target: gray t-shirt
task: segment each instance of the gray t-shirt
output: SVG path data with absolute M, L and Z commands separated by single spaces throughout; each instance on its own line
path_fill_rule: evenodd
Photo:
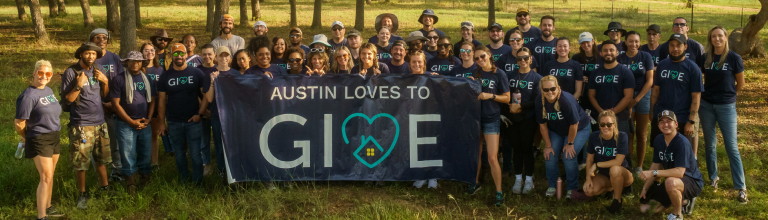
M 220 36 L 214 39 L 211 43 L 215 48 L 217 48 L 221 46 L 227 46 L 233 54 L 239 50 L 245 48 L 245 42 L 243 38 L 236 35 L 231 35 L 233 36 L 228 39 L 224 39 Z

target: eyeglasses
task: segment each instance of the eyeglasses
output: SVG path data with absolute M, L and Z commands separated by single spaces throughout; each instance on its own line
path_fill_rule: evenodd
M 619 30 L 617 29 L 610 29 L 609 32 L 619 32 Z
M 555 92 L 557 88 L 558 87 L 553 87 L 549 88 L 542 88 L 542 91 L 546 93 L 547 92 Z
M 186 53 L 184 52 L 174 52 L 172 55 L 175 57 L 180 57 L 185 56 Z
M 531 56 L 529 55 L 523 55 L 525 56 L 521 56 L 517 57 L 519 63 L 520 60 L 521 61 L 526 61 L 530 60 Z
M 158 38 L 157 41 L 169 42 L 172 40 L 169 38 Z
M 339 31 L 343 30 L 343 28 L 332 28 L 332 31 Z
M 472 49 L 460 49 L 459 51 L 460 53 L 464 53 L 468 54 L 472 52 Z
M 149 49 L 144 49 L 143 52 L 147 52 L 147 53 L 151 52 L 155 52 L 155 49 L 151 48 Z
M 298 38 L 302 36 L 303 35 L 296 34 L 292 34 L 288 36 L 291 38 Z
M 614 123 L 599 123 L 600 128 L 601 127 L 605 127 L 609 128 L 613 126 Z
M 439 39 L 439 36 L 428 36 L 425 38 L 435 40 Z
M 439 44 L 437 45 L 438 47 L 451 48 L 452 45 L 450 44 Z
M 529 14 L 524 13 L 521 13 L 516 15 L 518 17 L 525 17 L 529 15 Z
M 675 23 L 674 22 L 673 27 L 684 27 L 688 25 L 685 23 Z
M 485 60 L 486 58 L 486 54 L 484 54 L 474 57 L 474 61 Z
M 43 77 L 48 78 L 52 77 L 53 73 L 51 72 L 37 71 L 36 74 L 39 77 Z
M 522 38 L 510 38 L 509 42 L 510 40 L 510 42 L 515 41 L 513 42 L 518 42 L 522 40 Z
M 326 51 L 322 48 L 311 48 L 310 50 L 311 54 L 313 52 L 319 52 L 321 53 Z
M 300 58 L 289 58 L 288 61 L 292 63 L 299 62 L 303 60 Z

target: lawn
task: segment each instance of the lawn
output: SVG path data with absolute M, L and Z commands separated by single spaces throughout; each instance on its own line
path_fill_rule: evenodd
M 160 169 L 150 184 L 139 191 L 136 197 L 129 196 L 118 183 L 115 192 L 91 200 L 90 208 L 84 211 L 75 209 L 76 189 L 67 149 L 68 139 L 62 135 L 63 154 L 55 178 L 53 202 L 70 219 L 148 219 L 152 218 L 193 219 L 339 218 L 374 219 L 402 219 L 425 218 L 456 219 L 483 218 L 572 219 L 625 219 L 662 218 L 661 214 L 643 214 L 633 207 L 637 205 L 637 196 L 625 198 L 625 212 L 620 215 L 609 214 L 601 207 L 609 202 L 605 199 L 583 203 L 553 200 L 544 197 L 545 183 L 542 159 L 537 162 L 536 193 L 528 196 L 507 196 L 506 207 L 497 208 L 490 205 L 492 184 L 487 183 L 477 196 L 464 195 L 464 184 L 444 181 L 438 190 L 413 189 L 409 182 L 391 183 L 381 187 L 370 186 L 360 182 L 301 182 L 272 191 L 257 183 L 238 184 L 227 188 L 218 177 L 207 177 L 203 188 L 177 183 L 173 156 L 162 155 Z M 87 39 L 90 29 L 83 29 L 79 5 L 74 1 L 69 1 L 67 17 L 46 18 L 46 24 L 53 43 L 49 45 L 34 45 L 31 22 L 16 20 L 16 8 L 10 0 L 0 5 L 0 42 L 8 42 L 0 45 L 0 110 L 0 115 L 7 115 L 0 123 L 0 176 L 0 219 L 32 218 L 35 214 L 34 195 L 38 179 L 33 163 L 29 160 L 17 160 L 12 157 L 17 141 L 12 122 L 16 97 L 25 88 L 35 60 L 46 59 L 53 61 L 54 72 L 61 72 L 76 60 L 71 56 L 77 46 Z M 768 187 L 766 183 L 767 157 L 765 140 L 768 133 L 768 116 L 764 114 L 768 92 L 768 59 L 750 59 L 745 61 L 747 85 L 740 94 L 737 106 L 739 115 L 739 144 L 744 162 L 751 202 L 745 205 L 736 202 L 722 142 L 718 149 L 722 181 L 718 191 L 705 187 L 698 201 L 694 215 L 685 217 L 696 219 L 767 219 L 768 215 L 765 211 Z M 392 0 L 392 3 L 375 2 L 367 7 L 365 36 L 372 36 L 374 17 L 380 13 L 389 12 L 399 15 L 401 37 L 420 27 L 416 20 L 424 8 L 434 8 L 440 17 L 437 27 L 459 40 L 459 23 L 468 19 L 480 27 L 487 23 L 487 1 L 404 1 Z M 177 38 L 188 32 L 198 36 L 198 42 L 206 42 L 204 0 L 142 1 L 142 21 L 145 27 L 138 30 L 139 42 L 147 41 L 156 28 L 166 28 L 171 36 Z M 591 31 L 600 41 L 608 38 L 600 34 L 611 20 L 611 1 L 559 1 L 555 2 L 554 15 L 558 18 L 556 35 L 575 39 L 581 31 Z M 671 31 L 671 20 L 678 16 L 690 17 L 690 9 L 683 8 L 679 0 L 661 1 L 615 1 L 614 18 L 624 24 L 625 29 L 642 31 L 650 23 L 660 24 L 666 37 Z M 747 14 L 756 12 L 759 5 L 756 1 L 705 0 L 695 8 L 692 37 L 704 44 L 708 29 L 719 24 L 730 30 L 739 27 L 742 3 Z M 354 24 L 354 2 L 347 0 L 329 0 L 324 3 L 323 29 L 310 30 L 312 10 L 311 1 L 301 0 L 298 6 L 299 25 L 305 32 L 305 43 L 309 43 L 313 33 L 330 34 L 329 24 L 335 20 L 341 20 L 350 27 Z M 287 36 L 289 8 L 287 1 L 268 0 L 262 6 L 263 20 L 270 25 L 270 35 Z M 497 21 L 508 28 L 514 26 L 514 10 L 529 1 L 498 0 Z M 530 1 L 530 7 L 534 18 L 553 12 L 552 1 Z M 96 25 L 105 25 L 105 6 L 93 4 L 92 8 Z M 240 27 L 234 33 L 251 38 L 251 30 Z M 239 21 L 238 2 L 233 1 L 230 11 Z M 485 31 L 479 31 L 476 35 L 482 42 L 488 42 Z M 108 50 L 118 51 L 119 43 L 115 38 Z M 508 177 L 503 180 L 507 195 L 512 181 Z M 95 177 L 91 171 L 88 181 L 94 191 Z M 56 79 L 49 86 L 57 90 L 60 80 Z M 760 32 L 761 39 L 768 40 L 768 32 Z M 62 125 L 67 124 L 66 114 L 62 116 Z M 40 8 L 47 17 L 48 7 Z M 702 160 L 700 169 L 707 174 Z M 704 158 L 703 148 L 698 157 Z M 640 180 L 634 185 L 639 190 Z

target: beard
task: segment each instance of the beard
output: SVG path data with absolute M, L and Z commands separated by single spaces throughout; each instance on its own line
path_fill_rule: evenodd
M 552 36 L 552 32 L 550 31 L 542 31 L 542 36 L 546 38 L 550 38 L 548 37 Z
M 608 55 L 610 56 L 605 56 L 603 59 L 604 62 L 608 64 L 614 63 L 616 61 L 616 57 L 612 55 Z
M 173 62 L 175 66 L 180 67 L 184 66 L 185 62 L 186 64 L 185 59 L 181 58 L 175 58 Z
M 225 27 L 223 28 L 221 28 L 221 32 L 225 34 L 230 34 L 231 32 L 231 28 Z
M 491 38 L 491 40 L 490 38 L 491 42 L 495 44 L 496 43 L 500 42 L 502 39 L 501 38 L 497 39 L 495 39 Z
M 681 61 L 685 58 L 685 54 L 684 53 L 678 56 L 674 56 L 670 54 L 669 56 L 671 60 L 677 62 Z

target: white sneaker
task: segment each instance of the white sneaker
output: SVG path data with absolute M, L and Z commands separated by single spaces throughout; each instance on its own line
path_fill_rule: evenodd
M 531 193 L 534 188 L 534 184 L 533 181 L 530 181 L 526 180 L 522 192 L 523 194 L 527 194 Z
M 516 179 L 514 184 L 512 188 L 512 192 L 515 194 L 520 194 L 522 190 L 522 179 Z
M 554 196 L 556 192 L 556 188 L 552 187 L 549 187 L 545 193 L 545 196 L 548 197 L 552 197 Z
M 429 179 L 428 182 L 428 188 L 432 189 L 436 189 L 438 186 L 438 184 L 437 179 Z
M 414 187 L 419 189 L 423 187 L 423 186 L 426 182 L 426 180 L 418 180 L 416 181 L 415 181 L 413 185 Z

